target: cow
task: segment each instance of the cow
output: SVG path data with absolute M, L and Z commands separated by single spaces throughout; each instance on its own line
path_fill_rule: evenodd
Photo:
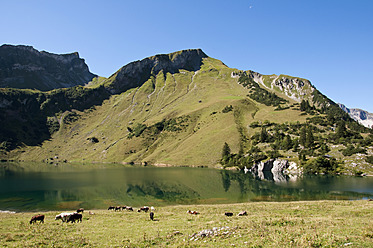
M 225 215 L 229 217 L 233 216 L 233 213 L 231 212 L 225 212 Z
M 246 216 L 247 214 L 247 212 L 245 211 L 241 211 L 243 212 L 238 213 L 238 216 Z
M 145 206 L 141 207 L 139 210 L 138 208 L 138 212 L 145 211 L 143 212 L 148 212 L 149 211 L 149 207 L 148 206 Z
M 121 206 L 117 206 L 117 208 L 116 206 L 114 210 L 117 211 L 121 211 L 122 207 Z
M 115 210 L 115 207 L 114 206 L 110 206 L 109 205 L 108 210 Z
M 63 221 L 61 222 L 66 222 L 69 216 L 75 213 L 60 213 L 60 214 L 55 216 L 55 220 L 57 220 L 61 219 Z
M 44 220 L 45 216 L 43 215 L 38 214 L 40 215 L 36 215 L 31 218 L 30 223 L 30 224 L 35 223 L 37 222 L 35 221 L 40 221 L 40 223 L 44 223 Z
M 125 210 L 126 209 L 128 211 L 134 211 L 132 207 L 130 206 L 126 206 Z
M 196 215 L 200 213 L 196 211 L 191 210 L 193 211 L 189 210 L 188 209 L 187 213 Z
M 82 208 L 80 208 L 75 211 L 78 213 L 83 213 L 84 211 L 84 209 Z
M 150 212 L 150 218 L 153 222 L 154 218 L 154 212 Z
M 82 222 L 82 214 L 76 213 L 74 213 L 68 217 L 67 222 L 67 223 L 70 222 L 75 223 L 75 220 Z

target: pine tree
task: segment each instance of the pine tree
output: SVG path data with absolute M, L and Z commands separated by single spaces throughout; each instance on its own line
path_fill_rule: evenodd
M 310 127 L 307 127 L 306 135 L 305 146 L 305 147 L 309 148 L 313 147 L 314 143 L 314 137 L 312 131 Z
M 300 131 L 300 135 L 299 142 L 301 145 L 305 147 L 306 145 L 306 128 L 307 127 L 303 126 Z
M 290 135 L 286 135 L 282 142 L 282 149 L 285 150 L 289 150 L 291 147 L 292 149 L 293 143 L 291 139 Z
M 231 150 L 228 144 L 225 141 L 222 151 L 222 160 L 223 164 L 226 164 L 227 160 L 228 161 L 231 154 Z
M 338 122 L 336 132 L 336 137 L 337 139 L 345 137 L 346 133 L 346 131 L 345 122 L 342 120 Z
M 260 142 L 266 142 L 268 138 L 268 134 L 266 128 L 264 127 L 262 127 L 260 135 Z

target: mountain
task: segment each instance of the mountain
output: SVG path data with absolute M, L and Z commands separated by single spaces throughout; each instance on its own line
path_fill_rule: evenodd
M 0 87 L 18 88 L 25 89 L 36 89 L 44 91 L 60 88 L 64 88 L 79 85 L 83 85 L 91 81 L 96 75 L 92 74 L 89 70 L 83 59 L 80 58 L 78 53 L 64 54 L 61 55 L 50 53 L 43 51 L 40 52 L 31 46 L 17 45 L 2 45 L 0 48 Z
M 368 112 L 364 110 L 358 109 L 354 109 L 348 108 L 343 104 L 338 103 L 338 104 L 342 110 L 343 110 L 350 115 L 350 117 L 366 127 L 371 128 L 373 128 L 373 114 Z
M 200 49 L 190 49 L 168 54 L 157 55 L 125 65 L 108 78 L 97 78 L 87 85 L 43 92 L 35 90 L 0 89 L 0 158 L 5 159 L 44 161 L 88 161 L 115 162 L 189 166 L 224 166 L 251 167 L 254 163 L 271 158 L 284 158 L 299 165 L 319 168 L 318 173 L 329 173 L 320 169 L 329 168 L 336 169 L 334 158 L 345 163 L 344 169 L 353 174 L 373 171 L 369 158 L 373 145 L 373 136 L 368 129 L 358 124 L 335 103 L 316 89 L 309 80 L 285 75 L 265 75 L 249 70 L 245 71 L 227 67 L 223 62 L 208 56 Z

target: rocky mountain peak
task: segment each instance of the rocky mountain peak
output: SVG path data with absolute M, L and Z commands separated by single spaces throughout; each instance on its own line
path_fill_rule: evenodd
M 349 116 L 364 126 L 369 128 L 373 128 L 373 114 L 361 109 L 357 109 L 351 108 L 351 109 L 345 106 L 344 104 L 338 103 L 339 107 L 347 113 L 349 114 Z
M 0 87 L 21 88 L 33 88 L 45 91 L 59 88 L 70 87 L 78 85 L 83 85 L 91 81 L 96 76 L 90 72 L 84 60 L 80 58 L 78 53 L 76 52 L 68 54 L 55 54 L 44 51 L 39 51 L 31 46 L 19 45 L 2 45 L 0 48 Z
M 172 73 L 176 73 L 182 69 L 190 71 L 196 71 L 200 69 L 203 59 L 208 56 L 200 49 L 189 49 L 187 50 L 183 50 L 169 54 L 161 54 L 146 58 L 138 61 L 132 62 L 124 66 L 110 77 L 115 78 L 110 85 L 110 91 L 113 93 L 120 93 L 130 88 L 140 86 L 152 75 L 157 75 L 160 71 Z

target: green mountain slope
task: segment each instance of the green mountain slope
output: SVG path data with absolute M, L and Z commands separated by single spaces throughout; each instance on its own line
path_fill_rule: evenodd
M 208 57 L 200 50 L 186 50 L 166 55 L 158 55 L 128 64 L 106 79 L 97 80 L 85 87 L 80 86 L 43 93 L 26 91 L 18 91 L 12 95 L 6 90 L 0 90 L 0 116 L 9 118 L 12 114 L 9 110 L 13 108 L 13 113 L 20 113 L 25 110 L 22 101 L 34 101 L 36 106 L 30 119 L 38 116 L 43 136 L 35 134 L 31 137 L 23 123 L 30 123 L 29 119 L 18 120 L 19 127 L 4 126 L 9 121 L 4 121 L 0 131 L 2 143 L 2 157 L 24 160 L 52 160 L 146 163 L 162 165 L 212 166 L 250 166 L 255 162 L 269 158 L 284 157 L 299 164 L 310 161 L 327 153 L 336 158 L 345 160 L 351 165 L 358 159 L 355 152 L 349 156 L 341 154 L 343 150 L 353 149 L 346 144 L 353 144 L 354 148 L 363 148 L 365 152 L 360 158 L 361 168 L 356 168 L 355 172 L 369 172 L 372 166 L 365 159 L 369 160 L 373 138 L 368 129 L 357 124 L 333 102 L 318 91 L 308 80 L 282 75 L 267 76 L 251 71 L 241 71 L 227 67 L 221 61 Z M 230 154 L 222 158 L 222 148 L 226 142 L 230 148 Z M 23 129 L 29 137 L 25 139 L 17 134 Z M 303 139 L 303 129 L 306 134 L 307 143 Z M 6 136 L 13 127 L 14 134 Z

